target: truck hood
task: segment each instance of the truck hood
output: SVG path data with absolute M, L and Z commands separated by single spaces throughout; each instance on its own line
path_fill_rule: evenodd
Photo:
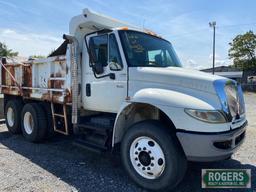
M 182 87 L 186 88 L 195 89 L 202 91 L 211 93 L 216 94 L 216 92 L 213 83 L 216 80 L 222 79 L 226 79 L 226 78 L 219 76 L 195 70 L 177 67 L 142 67 L 131 67 L 133 68 L 129 68 L 130 73 L 129 74 L 129 81 L 151 82 L 152 83 L 165 84 L 169 85 Z

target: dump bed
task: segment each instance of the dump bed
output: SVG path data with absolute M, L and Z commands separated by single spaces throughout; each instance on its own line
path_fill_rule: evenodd
M 19 95 L 29 99 L 36 99 L 46 101 L 50 101 L 58 103 L 71 103 L 71 78 L 70 65 L 69 58 L 68 60 L 64 54 L 60 56 L 50 57 L 43 59 L 34 60 L 30 60 L 25 62 L 14 62 L 10 60 L 1 59 L 0 86 L 1 84 L 0 90 L 2 94 L 15 95 Z

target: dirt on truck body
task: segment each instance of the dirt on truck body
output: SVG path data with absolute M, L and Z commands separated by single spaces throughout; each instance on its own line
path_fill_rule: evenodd
M 71 88 L 70 84 L 71 80 L 70 75 L 70 67 L 65 55 L 61 56 L 58 56 L 46 58 L 47 59 L 31 60 L 26 62 L 20 63 L 11 62 L 10 60 L 2 59 L 1 64 L 1 94 L 20 96 L 27 99 L 35 99 L 39 100 L 52 102 L 57 103 L 62 103 L 71 104 Z

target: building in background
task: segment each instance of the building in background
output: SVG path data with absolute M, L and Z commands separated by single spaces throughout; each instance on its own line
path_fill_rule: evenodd
M 256 69 L 245 70 L 243 71 L 232 66 L 218 66 L 220 67 L 215 67 L 215 74 L 221 76 L 229 78 L 237 81 L 242 84 L 242 85 L 245 90 L 256 91 Z M 208 68 L 206 69 L 202 69 L 201 71 L 209 73 L 212 73 L 212 68 Z
M 218 66 L 220 67 L 215 67 L 215 75 L 217 75 L 229 78 L 237 81 L 241 83 L 243 83 L 243 71 L 240 70 L 231 66 Z M 200 70 L 208 73 L 212 73 L 212 68 L 208 68 L 206 69 Z

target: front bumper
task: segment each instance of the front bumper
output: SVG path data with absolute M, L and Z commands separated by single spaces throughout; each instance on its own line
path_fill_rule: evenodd
M 210 133 L 188 132 L 176 132 L 177 136 L 186 155 L 188 160 L 193 161 L 198 161 L 202 162 L 213 161 L 223 160 L 228 158 L 240 147 L 244 140 L 245 136 L 247 121 L 240 126 L 240 127 L 233 130 L 219 133 Z

